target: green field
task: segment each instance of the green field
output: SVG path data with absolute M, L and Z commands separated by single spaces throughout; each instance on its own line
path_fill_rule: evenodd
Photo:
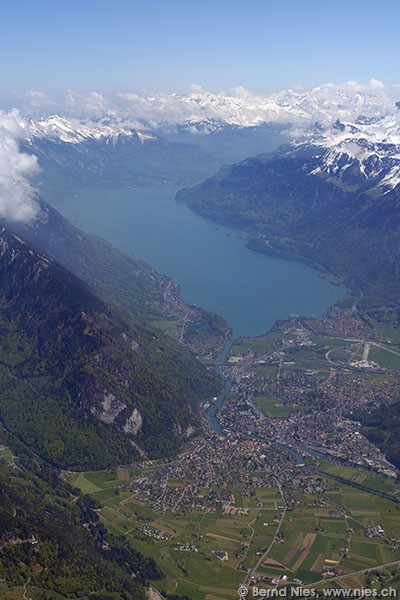
M 390 370 L 400 370 L 400 353 L 399 348 L 393 348 L 394 352 L 386 349 L 372 345 L 369 352 L 369 360 L 377 362 L 380 367 L 386 368 Z M 395 352 L 399 354 L 395 354 Z
M 367 537 L 363 529 L 368 525 L 378 525 L 384 528 L 386 535 L 395 536 L 400 534 L 400 513 L 395 503 L 344 485 L 337 485 L 331 482 L 324 498 L 329 501 L 330 508 L 313 507 L 309 496 L 298 496 L 299 507 L 287 514 L 281 530 L 284 542 L 274 545 L 269 557 L 282 566 L 281 575 L 287 575 L 288 579 L 298 578 L 307 583 L 321 579 L 322 568 L 327 566 L 339 568 L 344 573 L 372 568 L 377 565 L 400 561 L 400 550 L 392 550 L 382 537 Z M 338 518 L 331 516 L 330 511 L 335 507 L 346 507 L 346 516 Z M 272 576 L 276 575 L 276 569 L 270 565 L 262 571 Z
M 161 588 L 165 592 L 187 595 L 191 598 L 203 600 L 209 597 L 224 598 L 237 598 L 237 588 L 243 579 L 243 572 L 236 569 L 241 560 L 250 566 L 256 562 L 256 553 L 261 551 L 273 538 L 276 528 L 273 522 L 282 503 L 281 496 L 276 488 L 266 488 L 256 489 L 253 494 L 243 495 L 242 490 L 232 489 L 232 494 L 235 498 L 235 506 L 249 509 L 247 515 L 225 514 L 221 511 L 211 512 L 195 510 L 186 515 L 158 514 L 145 504 L 137 501 L 133 494 L 118 491 L 117 484 L 121 485 L 113 473 L 87 473 L 71 476 L 71 483 L 98 500 L 103 507 L 100 514 L 101 521 L 113 534 L 125 536 L 138 549 L 146 555 L 154 558 L 167 577 Z M 142 529 L 145 524 L 163 531 L 168 537 L 162 540 L 155 540 L 145 535 Z M 197 551 L 186 552 L 176 549 L 179 544 L 195 543 Z M 220 560 L 213 552 L 227 552 L 227 560 Z M 181 485 L 185 483 L 171 480 L 171 485 Z M 206 488 L 200 491 L 206 496 L 211 490 Z M 256 508 L 256 503 L 262 503 L 260 508 Z
M 161 587 L 167 593 L 189 594 L 189 598 L 205 598 L 207 593 L 217 589 L 223 597 L 228 597 L 241 581 L 241 574 L 235 570 L 237 563 L 240 558 L 241 544 L 248 542 L 251 530 L 250 525 L 254 519 L 256 510 L 252 509 L 248 516 L 225 515 L 220 512 L 212 513 L 193 511 L 189 514 L 176 516 L 170 514 L 158 515 L 146 507 L 133 501 L 124 506 L 123 512 L 117 508 L 104 508 L 101 515 L 107 527 L 125 534 L 132 544 L 146 555 L 152 556 L 168 578 Z M 141 530 L 144 521 L 168 535 L 168 539 L 159 541 L 146 537 Z M 198 551 L 185 552 L 178 550 L 179 544 L 193 543 Z M 227 560 L 222 561 L 213 553 L 217 551 L 227 552 Z
M 376 490 L 382 492 L 395 496 L 400 493 L 400 484 L 393 480 L 373 473 L 364 469 L 354 466 L 338 464 L 333 464 L 325 460 L 318 461 L 318 470 L 325 473 L 330 474 L 360 485 L 372 491 Z M 315 461 L 311 459 L 305 462 L 311 466 L 314 466 Z
M 73 473 L 67 474 L 68 482 L 85 494 L 93 494 L 97 501 L 101 501 L 112 496 L 115 490 L 125 483 L 118 478 L 118 472 L 98 471 L 100 472 L 93 472 Z
M 270 418 L 285 418 L 291 415 L 291 408 L 288 406 L 283 404 L 279 398 L 273 397 L 259 396 L 261 397 L 254 397 L 253 399 L 256 405 L 264 414 L 266 416 Z

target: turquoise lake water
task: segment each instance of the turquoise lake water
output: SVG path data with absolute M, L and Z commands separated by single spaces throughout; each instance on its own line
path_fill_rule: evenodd
M 122 251 L 139 256 L 159 271 L 170 276 L 180 284 L 183 298 L 186 302 L 199 305 L 223 316 L 233 329 L 234 336 L 245 335 L 260 335 L 269 329 L 276 320 L 295 314 L 320 317 L 330 305 L 347 293 L 345 288 L 332 285 L 320 278 L 317 272 L 301 263 L 273 258 L 247 249 L 243 241 L 235 237 L 233 231 L 198 216 L 182 204 L 175 202 L 175 192 L 171 190 L 140 189 L 136 190 L 122 190 L 64 200 L 55 205 L 64 216 L 77 223 L 86 230 L 108 240 Z

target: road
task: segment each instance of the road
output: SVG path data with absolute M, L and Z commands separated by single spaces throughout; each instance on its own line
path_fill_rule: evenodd
M 278 488 L 281 495 L 284 507 L 281 518 L 273 538 L 269 546 L 266 550 L 262 555 L 251 572 L 248 580 L 247 584 L 250 584 L 252 577 L 256 575 L 258 569 L 268 555 L 276 541 L 276 539 L 281 529 L 287 510 L 287 506 L 283 492 L 280 484 L 276 479 L 276 484 Z

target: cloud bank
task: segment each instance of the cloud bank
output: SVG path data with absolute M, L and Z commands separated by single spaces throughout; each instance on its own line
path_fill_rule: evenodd
M 14 110 L 8 113 L 0 112 L 0 219 L 15 222 L 30 222 L 38 215 L 39 208 L 34 198 L 34 191 L 27 179 L 38 169 L 36 157 L 20 152 L 17 139 L 22 136 L 24 132 L 21 126 L 21 119 L 18 112 Z
M 71 90 L 51 97 L 40 91 L 32 91 L 14 98 L 13 103 L 20 108 L 23 114 L 35 119 L 57 114 L 69 119 L 73 118 L 95 123 L 106 116 L 110 119 L 123 119 L 136 129 L 152 129 L 172 127 L 185 121 L 206 119 L 221 120 L 239 126 L 252 126 L 267 122 L 286 124 L 330 123 L 338 118 L 351 119 L 359 115 L 376 116 L 389 113 L 393 110 L 395 101 L 399 100 L 399 85 L 388 86 L 375 79 L 365 83 L 350 81 L 340 84 L 326 83 L 311 89 L 300 88 L 288 89 L 266 95 L 256 94 L 239 86 L 227 91 L 211 92 L 198 85 L 193 85 L 187 93 L 169 93 L 131 90 L 108 93 L 97 91 L 83 93 Z

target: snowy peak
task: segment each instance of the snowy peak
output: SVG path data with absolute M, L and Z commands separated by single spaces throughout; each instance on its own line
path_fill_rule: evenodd
M 196 135 L 201 134 L 206 135 L 223 131 L 227 124 L 224 121 L 212 119 L 211 118 L 207 119 L 200 120 L 193 118 L 195 119 L 189 119 L 183 122 L 177 126 L 177 130 L 181 132 L 187 132 Z
M 390 191 L 400 183 L 400 113 L 378 118 L 360 116 L 352 122 L 344 122 L 338 119 L 332 126 L 321 131 L 309 133 L 292 144 L 299 149 L 303 146 L 314 146 L 323 150 L 318 166 L 311 171 L 312 174 L 328 175 L 345 184 L 358 186 L 367 184 L 372 187 L 378 187 L 384 192 Z
M 47 139 L 53 141 L 73 144 L 77 144 L 89 140 L 114 139 L 120 136 L 136 137 L 142 142 L 156 137 L 151 134 L 143 132 L 138 132 L 127 125 L 116 122 L 109 117 L 105 118 L 96 122 L 84 121 L 80 121 L 77 119 L 67 119 L 58 115 L 52 115 L 52 116 L 34 121 L 33 120 L 27 121 L 22 125 L 26 133 L 26 138 L 31 141 L 36 138 Z

